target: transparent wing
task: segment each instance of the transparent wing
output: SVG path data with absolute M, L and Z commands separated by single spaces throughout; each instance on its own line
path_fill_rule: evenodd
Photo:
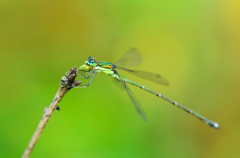
M 132 48 L 128 50 L 122 57 L 122 58 L 115 63 L 116 66 L 122 66 L 127 67 L 139 65 L 142 61 L 142 58 L 140 53 L 136 48 Z
M 119 74 L 118 77 L 124 87 L 127 92 L 134 107 L 137 112 L 141 117 L 143 120 L 147 122 L 147 118 L 145 113 L 142 107 L 141 106 L 141 105 L 135 96 L 129 88 L 125 83 L 120 76 Z
M 152 81 L 159 84 L 167 85 L 169 84 L 167 80 L 166 80 L 158 74 L 153 73 L 149 72 L 135 70 L 131 70 L 126 68 L 116 66 L 118 67 L 115 68 L 120 69 L 126 71 L 136 76 Z

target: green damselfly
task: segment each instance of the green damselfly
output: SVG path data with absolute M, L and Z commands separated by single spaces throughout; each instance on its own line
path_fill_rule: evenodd
M 124 70 L 132 74 L 137 76 L 154 82 L 159 84 L 168 85 L 168 83 L 164 78 L 157 74 L 149 72 L 135 70 L 131 70 L 124 67 L 133 66 L 139 65 L 140 64 L 142 60 L 141 55 L 137 49 L 133 48 L 131 48 L 123 55 L 121 59 L 116 62 L 116 64 L 108 63 L 110 62 L 102 62 L 96 61 L 93 57 L 89 57 L 87 61 L 81 67 L 80 65 L 79 72 L 89 73 L 87 74 L 89 75 L 85 76 L 84 77 L 83 73 L 78 73 L 78 75 L 85 79 L 89 78 L 92 74 L 92 77 L 88 83 L 89 84 L 77 86 L 80 87 L 88 87 L 91 83 L 95 76 L 97 72 L 102 72 L 111 76 L 115 78 L 119 81 L 121 82 L 128 94 L 135 109 L 144 121 L 148 121 L 145 113 L 139 102 L 135 96 L 126 84 L 127 83 L 131 84 L 142 89 L 147 91 L 167 101 L 180 108 L 196 117 L 208 125 L 212 127 L 217 129 L 220 128 L 218 124 L 218 123 L 215 122 L 197 113 L 190 109 L 189 109 L 182 105 L 166 97 L 161 94 L 150 89 L 142 85 L 130 80 L 129 79 L 118 74 L 117 70 L 116 69 Z M 123 67 L 119 67 L 121 66 L 125 66 Z

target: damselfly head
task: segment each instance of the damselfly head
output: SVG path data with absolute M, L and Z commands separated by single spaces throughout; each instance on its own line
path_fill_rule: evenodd
M 94 58 L 90 56 L 86 62 L 84 62 L 88 65 L 92 66 L 96 65 L 96 62 Z

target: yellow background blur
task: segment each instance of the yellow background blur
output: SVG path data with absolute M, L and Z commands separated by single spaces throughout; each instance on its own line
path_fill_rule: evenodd
M 61 110 L 54 113 L 32 153 L 31 158 L 47 158 L 72 157 L 95 158 L 157 158 L 161 157 L 216 158 L 235 158 L 240 157 L 239 95 L 240 83 L 239 62 L 240 52 L 240 0 L 219 1 L 209 0 L 174 0 L 170 1 L 164 0 L 118 0 L 86 1 L 72 0 L 68 1 L 58 0 L 43 0 L 39 1 L 25 0 L 20 1 L 6 0 L 0 0 L 0 64 L 1 68 L 0 111 L 0 157 L 20 157 L 25 149 L 42 116 L 44 107 L 49 106 L 59 86 L 61 77 L 73 66 L 78 67 L 86 61 L 89 56 L 93 56 L 98 61 L 116 62 L 130 47 L 135 47 L 142 53 L 143 61 L 141 65 L 131 69 L 134 69 L 159 73 L 170 82 L 170 86 L 162 86 L 136 77 L 121 71 L 119 73 L 160 93 L 177 101 L 182 104 L 219 123 L 222 129 L 217 131 L 205 125 L 197 119 L 167 102 L 149 93 L 130 85 L 129 86 L 139 100 L 150 121 L 146 124 L 136 113 L 126 92 L 109 76 L 102 74 L 98 74 L 89 88 L 81 89 L 72 89 L 64 98 L 60 104 Z

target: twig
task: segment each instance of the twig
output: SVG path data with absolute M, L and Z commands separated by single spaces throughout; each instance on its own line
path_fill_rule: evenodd
M 49 120 L 55 110 L 55 109 L 60 110 L 59 106 L 58 105 L 66 93 L 72 88 L 77 85 L 81 84 L 81 81 L 75 81 L 75 79 L 77 76 L 77 71 L 76 67 L 74 67 L 66 73 L 66 76 L 62 76 L 60 86 L 56 94 L 49 107 L 50 108 L 45 107 L 43 116 L 39 123 L 37 128 L 28 145 L 22 156 L 22 158 L 28 158 L 30 155 L 42 132 Z

